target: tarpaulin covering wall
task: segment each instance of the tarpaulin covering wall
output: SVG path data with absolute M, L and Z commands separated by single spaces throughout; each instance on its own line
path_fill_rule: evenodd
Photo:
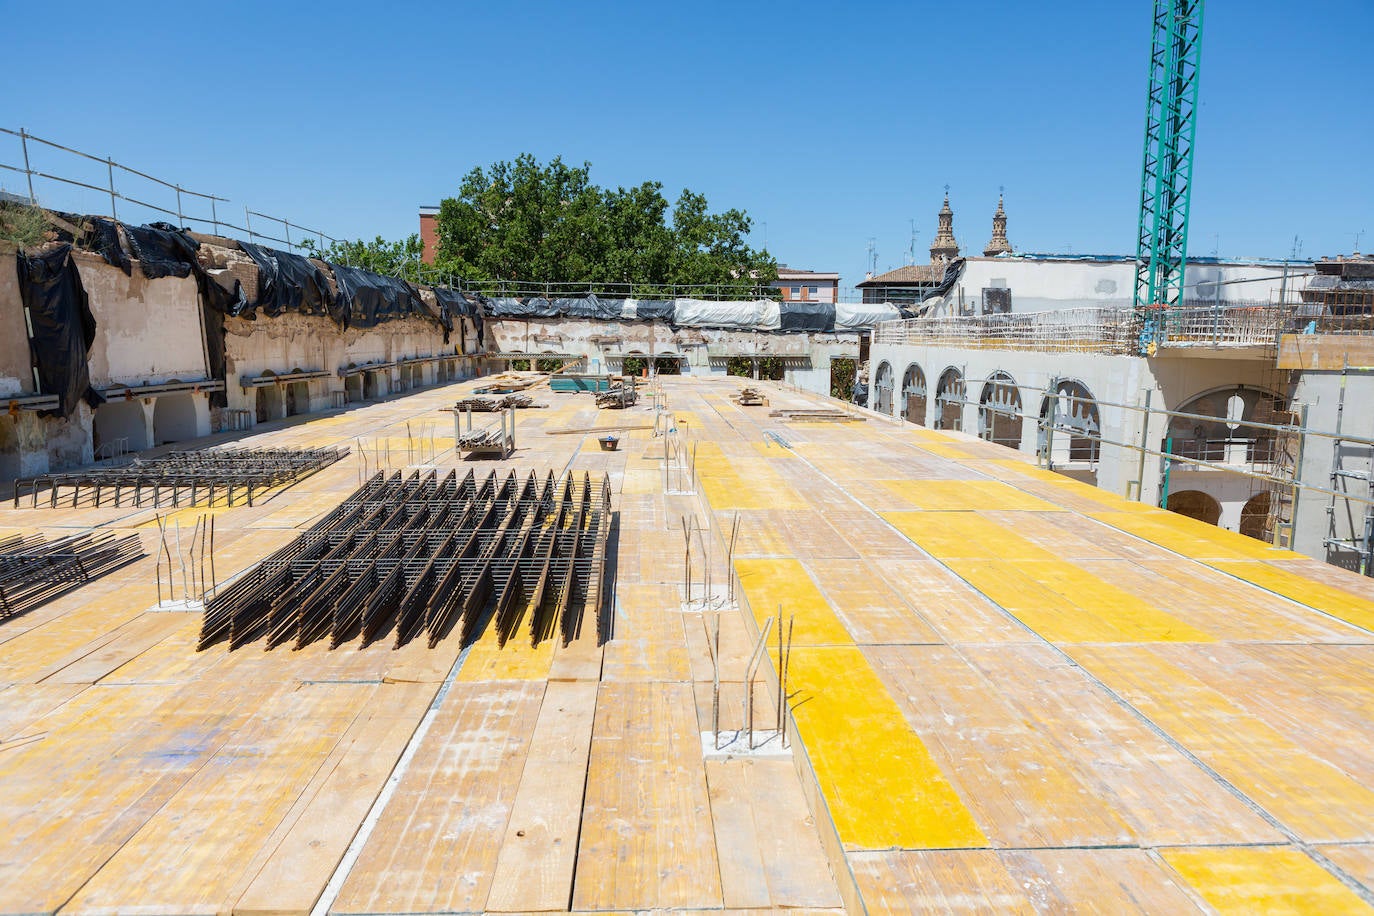
M 541 297 L 522 298 L 506 297 L 497 297 L 486 301 L 487 315 L 492 318 L 551 318 L 558 317 L 558 313 L 551 301 Z
M 250 307 L 260 310 L 269 317 L 276 317 L 287 312 L 296 312 L 309 315 L 334 315 L 334 298 L 324 272 L 305 257 L 241 241 L 240 246 L 258 268 L 257 299 Z
M 897 307 L 887 303 L 836 303 L 835 328 L 848 330 L 874 327 L 879 322 L 901 318 L 901 312 Z
M 31 257 L 20 252 L 16 259 L 20 294 L 32 327 L 30 346 L 43 394 L 58 394 L 61 404 L 56 414 L 66 418 L 75 411 L 78 401 L 84 397 L 92 408 L 104 401 L 89 385 L 88 353 L 95 337 L 96 323 L 69 245 L 64 245 Z
M 148 225 L 136 226 L 122 224 L 134 259 L 140 261 L 140 268 L 145 278 L 154 279 L 169 276 L 181 278 L 189 276 L 198 262 L 196 255 L 199 243 L 184 232 L 167 223 L 156 223 Z
M 122 270 L 126 276 L 131 274 L 131 262 L 120 242 L 118 230 L 119 224 L 112 220 L 97 217 L 89 219 L 91 230 L 84 242 L 94 250 L 109 264 Z
M 662 321 L 671 324 L 676 323 L 676 315 L 675 302 L 671 300 L 637 300 L 635 318 L 639 320 Z
M 359 268 L 353 268 L 330 264 L 338 289 L 335 305 L 344 327 L 372 327 L 381 322 L 416 315 L 438 320 L 411 285 L 397 278 L 384 276 Z
M 479 343 L 482 339 L 483 329 L 481 312 L 477 302 L 469 299 L 457 290 L 437 286 L 432 288 L 441 312 L 440 321 L 444 328 L 444 341 L 449 343 L 449 336 L 460 320 L 465 317 L 473 321 Z
M 780 314 L 781 330 L 785 332 L 826 332 L 833 331 L 835 325 L 836 307 L 834 303 L 816 302 L 785 301 L 780 304 Z
M 674 304 L 675 324 L 688 327 L 709 327 L 767 331 L 781 329 L 780 304 L 771 300 L 739 301 L 713 301 L 693 299 L 675 299 Z
M 570 317 L 603 320 L 615 320 L 620 318 L 623 308 L 620 300 L 601 300 L 593 293 L 585 297 L 573 298 L 559 298 L 553 301 L 552 307 L 557 315 Z

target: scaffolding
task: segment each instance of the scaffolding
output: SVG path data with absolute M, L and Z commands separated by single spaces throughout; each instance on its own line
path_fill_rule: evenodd
M 465 645 L 492 613 L 501 646 L 523 629 L 533 646 L 559 632 L 565 646 L 580 634 L 585 610 L 596 612 L 601 633 L 602 582 L 612 525 L 610 476 L 569 475 L 557 480 L 550 471 L 541 482 L 533 471 L 522 481 L 514 471 L 502 478 L 495 470 L 479 480 L 472 470 L 459 480 L 455 470 L 442 477 L 434 470 L 409 474 L 380 472 L 304 534 L 219 591 L 206 604 L 198 648 L 202 650 L 227 638 L 232 649 L 265 638 L 268 648 L 291 642 L 298 650 L 327 635 L 331 649 L 356 638 L 366 647 L 392 633 L 397 648 L 426 633 L 431 649 L 456 630 Z
M 1329 501 L 1327 507 L 1327 535 L 1323 542 L 1330 558 L 1331 553 L 1351 555 L 1350 567 L 1362 575 L 1374 575 L 1374 446 L 1368 442 L 1344 437 L 1343 432 L 1347 383 L 1350 369 L 1348 365 L 1342 368 L 1337 410 L 1335 437 L 1332 442 Z

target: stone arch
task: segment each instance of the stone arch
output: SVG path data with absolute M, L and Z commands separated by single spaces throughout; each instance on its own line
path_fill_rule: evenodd
M 875 411 L 887 415 L 893 415 L 894 399 L 894 371 L 890 362 L 884 361 L 879 364 L 874 377 L 874 400 L 872 406 Z
M 1211 389 L 1191 398 L 1178 408 L 1179 413 L 1196 415 L 1192 417 L 1171 417 L 1166 436 L 1171 439 L 1170 452 L 1184 457 L 1221 463 L 1268 463 L 1273 462 L 1276 440 L 1274 431 L 1244 426 L 1243 421 L 1276 423 L 1285 407 L 1285 399 L 1277 393 L 1254 386 L 1239 384 Z M 1215 417 L 1215 420 L 1201 420 L 1196 416 Z
M 160 396 L 154 400 L 153 423 L 155 443 L 159 445 L 184 441 L 196 438 L 198 434 L 197 413 L 193 395 L 189 393 Z
M 927 384 L 923 370 L 918 364 L 912 363 L 905 369 L 902 386 L 902 419 L 920 426 L 926 425 L 927 399 Z
M 1263 491 L 1255 494 L 1244 504 L 1241 510 L 1239 532 L 1244 535 L 1266 542 L 1271 542 L 1269 526 L 1271 505 L 1271 492 Z
M 1166 508 L 1170 511 L 1214 525 L 1218 524 L 1222 510 L 1220 504 L 1214 497 L 1200 490 L 1185 490 L 1171 493 L 1166 501 Z
M 1049 456 L 1054 463 L 1081 462 L 1096 463 L 1100 456 L 1101 423 L 1099 409 L 1094 395 L 1082 382 L 1075 379 L 1058 379 L 1042 401 L 1039 448 L 1043 451 L 1049 446 L 1054 453 Z M 1047 442 L 1048 432 L 1053 428 L 1053 444 Z
M 937 385 L 935 399 L 935 428 L 946 430 L 962 430 L 963 408 L 966 397 L 966 384 L 962 371 L 952 366 L 947 368 L 942 372 Z
M 979 403 L 979 436 L 994 443 L 1015 449 L 1020 449 L 1023 424 L 1021 399 L 1017 383 L 1008 372 L 997 370 L 984 382 Z

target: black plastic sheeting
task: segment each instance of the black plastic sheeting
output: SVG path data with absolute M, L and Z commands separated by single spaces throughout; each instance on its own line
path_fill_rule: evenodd
M 623 305 L 622 300 L 601 300 L 593 293 L 585 297 L 573 298 L 558 298 L 551 305 L 559 316 L 600 320 L 618 320 L 622 317 Z
M 148 225 L 136 226 L 122 224 L 134 259 L 139 260 L 142 273 L 148 280 L 171 276 L 181 278 L 189 276 L 199 266 L 196 254 L 200 244 L 183 231 L 167 223 L 155 223 Z
M 673 300 L 638 300 L 636 306 L 636 320 L 656 320 L 671 323 L 675 322 L 675 304 Z
M 501 319 L 508 318 L 554 318 L 560 315 L 551 300 L 540 297 L 524 298 L 498 297 L 487 300 L 486 307 L 488 317 Z
M 84 397 L 92 408 L 104 401 L 90 386 L 88 354 L 95 337 L 96 325 L 72 252 L 72 245 L 65 244 L 41 254 L 30 256 L 20 253 L 16 259 L 21 298 L 28 312 L 32 330 L 30 346 L 43 394 L 58 394 L 61 404 L 57 411 L 43 411 L 43 415 L 69 417 L 76 409 L 78 401 Z
M 296 312 L 309 315 L 334 315 L 334 296 L 324 272 L 308 259 L 302 256 L 240 241 L 240 247 L 258 267 L 258 295 L 251 307 L 260 310 L 269 317 L 276 317 L 287 312 Z
M 122 270 L 126 276 L 131 275 L 131 262 L 120 242 L 117 221 L 96 217 L 90 219 L 90 231 L 84 243 L 94 250 L 109 264 Z
M 834 303 L 785 301 L 780 304 L 781 332 L 833 332 L 835 327 L 836 309 Z
M 445 329 L 445 343 L 449 341 L 449 335 L 461 318 L 468 318 L 474 323 L 479 344 L 483 341 L 483 314 L 479 302 L 469 299 L 459 291 L 443 287 L 434 287 L 433 292 L 442 312 L 441 320 Z
M 372 327 L 381 322 L 416 315 L 438 320 L 438 316 L 424 303 L 416 289 L 403 280 L 378 274 L 359 268 L 353 268 L 329 264 L 338 286 L 336 310 L 344 327 Z

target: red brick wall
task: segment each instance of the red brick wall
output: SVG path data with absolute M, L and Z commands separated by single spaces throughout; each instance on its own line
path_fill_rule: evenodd
M 434 263 L 435 257 L 438 245 L 437 224 L 437 214 L 423 213 L 419 215 L 420 227 L 420 237 L 423 244 L 423 254 L 422 258 L 425 263 Z

